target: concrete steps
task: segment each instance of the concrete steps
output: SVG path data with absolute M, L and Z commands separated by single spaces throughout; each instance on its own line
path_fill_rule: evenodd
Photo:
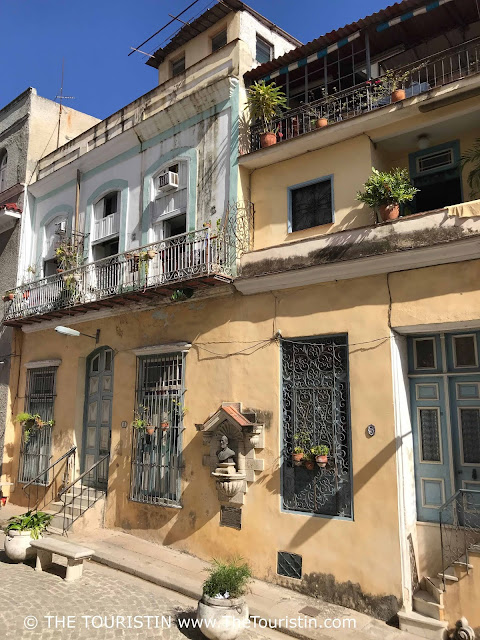
M 444 606 L 437 601 L 435 596 L 425 590 L 420 589 L 413 596 L 413 610 L 418 613 L 439 621 L 444 621 Z
M 68 531 L 76 520 L 81 517 L 97 502 L 105 497 L 105 492 L 98 489 L 93 489 L 88 487 L 78 488 L 73 487 L 70 491 L 62 496 L 61 500 L 51 501 L 43 511 L 53 516 L 51 523 L 48 529 L 49 531 L 62 534 L 64 530 Z
M 430 640 L 446 640 L 448 636 L 448 622 L 434 619 L 414 611 L 410 612 L 403 612 L 401 611 L 397 613 L 401 630 Z

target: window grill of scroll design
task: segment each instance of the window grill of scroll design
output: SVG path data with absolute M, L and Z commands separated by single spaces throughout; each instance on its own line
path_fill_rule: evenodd
M 347 335 L 282 341 L 283 465 L 282 471 L 283 493 L 283 509 L 328 516 L 352 518 L 351 437 L 349 406 L 348 358 L 348 346 Z M 301 440 L 305 449 L 318 445 L 327 445 L 330 451 L 328 464 L 324 469 L 315 465 L 313 470 L 294 465 L 292 459 L 293 449 Z
M 56 377 L 56 367 L 43 367 L 28 370 L 25 407 L 26 412 L 33 415 L 38 414 L 44 423 L 54 418 L 54 409 Z M 52 426 L 45 425 L 40 428 L 31 429 L 27 441 L 25 437 L 25 432 L 22 433 L 21 454 L 21 461 L 19 475 L 19 482 L 26 483 L 34 479 L 45 469 L 50 465 L 51 457 Z M 48 484 L 48 471 L 35 481 L 41 485 Z
M 142 357 L 137 359 L 137 374 L 136 407 L 139 414 L 143 413 L 148 422 L 156 427 L 152 436 L 143 429 L 133 429 L 133 441 L 130 498 L 135 501 L 152 504 L 178 505 L 180 498 L 180 477 L 181 435 L 183 428 L 183 380 L 184 362 L 182 354 L 170 354 L 166 355 Z

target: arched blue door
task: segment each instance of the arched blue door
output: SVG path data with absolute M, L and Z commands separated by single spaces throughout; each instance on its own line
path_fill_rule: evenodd
M 102 347 L 93 351 L 87 359 L 84 424 L 82 472 L 88 470 L 99 460 L 106 456 L 110 451 L 113 384 L 113 351 L 108 347 Z M 99 465 L 88 480 L 90 484 L 106 489 L 108 480 L 108 458 L 104 463 Z

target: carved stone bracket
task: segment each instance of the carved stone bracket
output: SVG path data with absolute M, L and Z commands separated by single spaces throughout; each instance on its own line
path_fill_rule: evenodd
M 256 457 L 256 451 L 264 448 L 264 425 L 256 423 L 256 414 L 248 410 L 242 411 L 241 403 L 222 403 L 221 407 L 201 425 L 197 425 L 197 429 L 203 433 L 203 444 L 209 447 L 209 453 L 203 456 L 203 465 L 209 467 L 216 482 L 218 497 L 221 504 L 243 505 L 245 496 L 248 489 L 248 484 L 255 481 L 255 472 L 264 471 L 264 461 Z M 226 436 L 228 440 L 228 445 L 235 453 L 235 463 L 231 469 L 224 464 L 220 464 L 217 456 L 222 436 Z

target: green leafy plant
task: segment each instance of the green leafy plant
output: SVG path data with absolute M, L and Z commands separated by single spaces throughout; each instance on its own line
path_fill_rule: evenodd
M 38 539 L 50 523 L 53 517 L 53 514 L 49 514 L 39 511 L 29 511 L 24 514 L 17 516 L 11 517 L 4 529 L 6 533 L 10 531 L 30 531 L 31 538 Z
M 59 267 L 64 270 L 68 270 L 79 266 L 83 261 L 75 242 L 71 239 L 63 239 L 55 249 L 55 254 L 59 264 Z
M 304 452 L 304 451 L 303 447 L 299 446 L 295 446 L 293 451 L 295 455 L 296 454 L 303 454 Z
M 299 448 L 301 451 L 293 451 L 296 453 L 303 453 L 310 449 L 310 436 L 308 432 L 303 429 L 294 435 L 294 440 L 296 444 L 295 448 Z
M 53 427 L 56 421 L 52 420 L 44 421 L 39 414 L 32 414 L 25 412 L 21 412 L 16 416 L 15 421 L 19 422 L 23 428 L 24 440 L 26 444 L 29 440 L 33 431 L 36 429 L 40 429 L 44 426 L 48 426 Z
M 193 296 L 194 290 L 189 288 L 184 288 L 186 289 L 177 289 L 172 293 L 171 298 L 172 301 L 175 302 L 187 300 Z
M 325 445 L 315 445 L 315 446 L 311 448 L 311 453 L 314 457 L 319 456 L 328 456 L 330 452 L 329 446 Z
M 398 204 L 412 200 L 415 195 L 419 190 L 411 185 L 407 169 L 396 168 L 389 172 L 381 172 L 372 167 L 372 174 L 368 180 L 364 183 L 364 191 L 357 192 L 357 200 L 366 204 L 374 209 L 382 205 Z
M 203 585 L 203 593 L 207 596 L 213 598 L 237 598 L 243 596 L 247 591 L 252 574 L 249 565 L 240 558 L 237 557 L 227 562 L 225 562 L 214 559 L 213 564 L 209 571 L 209 576 Z
M 263 132 L 268 133 L 270 132 L 275 133 L 272 123 L 273 119 L 281 114 L 283 109 L 287 107 L 287 99 L 285 94 L 274 82 L 267 84 L 263 80 L 254 84 L 248 89 L 247 98 L 247 104 L 245 109 L 249 109 L 250 117 L 251 121 L 259 120 L 262 122 Z
M 469 164 L 473 165 L 467 177 L 467 182 L 470 188 L 470 198 L 476 198 L 480 197 L 480 138 L 477 138 L 474 142 L 472 147 L 466 151 L 464 155 L 461 158 L 462 170 Z
M 144 429 L 148 426 L 150 426 L 149 409 L 147 406 L 140 404 L 134 412 L 134 419 L 132 423 L 132 427 L 139 430 Z

